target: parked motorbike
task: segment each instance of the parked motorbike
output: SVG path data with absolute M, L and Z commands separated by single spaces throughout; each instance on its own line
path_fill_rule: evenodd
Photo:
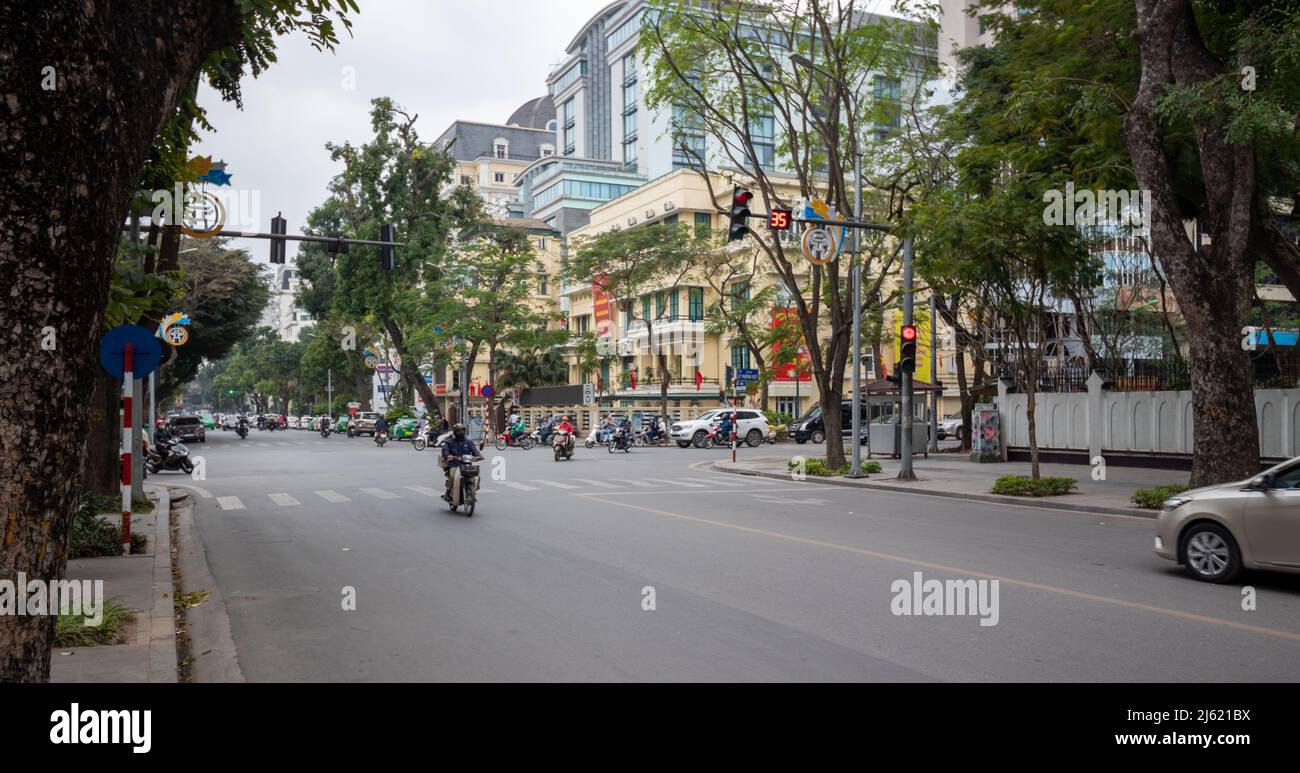
M 158 445 L 165 445 L 169 453 L 165 461 L 158 451 L 157 445 L 151 445 L 145 460 L 145 467 L 149 473 L 155 474 L 162 470 L 175 471 L 181 471 L 187 474 L 192 473 L 194 469 L 193 463 L 190 461 L 188 449 L 178 441 L 163 441 Z
M 512 446 L 516 446 L 524 450 L 531 450 L 535 445 L 534 440 L 530 434 L 523 434 L 518 439 L 513 439 L 509 430 L 507 430 L 498 435 L 494 443 L 496 450 L 504 450 L 508 447 Z
M 586 448 L 591 449 L 595 447 L 599 442 L 597 438 L 599 430 L 599 427 L 595 424 L 593 424 L 591 431 L 584 441 Z
M 572 458 L 576 449 L 576 439 L 570 431 L 558 430 L 553 433 L 552 442 L 555 462 L 563 459 L 568 460 Z

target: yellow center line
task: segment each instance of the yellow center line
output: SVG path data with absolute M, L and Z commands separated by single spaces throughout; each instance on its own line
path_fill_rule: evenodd
M 1149 612 L 1190 621 L 1224 626 L 1244 631 L 1300 642 L 1300 633 L 1246 624 L 1230 620 L 1156 606 L 1132 601 L 997 575 L 836 543 L 775 531 L 671 512 L 604 498 L 593 494 L 590 499 L 598 499 L 610 504 L 682 520 L 818 547 L 910 565 L 960 576 L 999 581 L 1014 586 L 1131 609 Z

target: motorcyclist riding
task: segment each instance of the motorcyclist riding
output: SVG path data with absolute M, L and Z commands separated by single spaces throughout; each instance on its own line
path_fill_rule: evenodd
M 157 419 L 154 438 L 155 451 L 164 464 L 170 455 L 171 446 L 175 443 L 175 439 L 165 421 L 161 419 Z
M 512 422 L 510 426 L 511 440 L 513 442 L 526 433 L 526 424 L 520 414 L 514 414 Z
M 453 479 L 453 469 L 458 468 L 467 463 L 466 459 L 483 461 L 484 457 L 471 440 L 467 436 L 467 430 L 464 424 L 458 423 L 453 426 L 453 435 L 443 445 L 440 457 L 445 474 L 445 491 L 442 498 L 450 503 Z
M 387 417 L 381 414 L 375 421 L 374 426 L 374 433 L 376 437 L 384 436 L 386 440 L 388 426 Z

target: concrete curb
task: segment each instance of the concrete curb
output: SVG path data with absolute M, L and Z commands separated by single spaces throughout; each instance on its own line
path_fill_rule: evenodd
M 194 500 L 187 491 L 182 496 L 186 501 L 177 510 L 177 560 L 180 588 L 183 594 L 207 590 L 212 594 L 201 603 L 184 611 L 192 658 L 190 665 L 192 682 L 212 682 L 241 683 L 245 681 L 238 659 L 227 609 L 219 587 L 210 570 L 198 530 L 194 522 Z
M 809 476 L 803 481 L 824 485 L 884 491 L 907 495 L 922 495 L 997 504 L 1007 504 L 1041 509 L 1122 516 L 1154 520 L 1157 516 L 1156 512 L 1132 508 L 1122 508 L 1102 506 L 1093 506 L 1063 502 L 1058 499 L 1038 499 L 1030 497 L 1016 497 L 988 494 L 980 494 L 912 488 L 904 488 L 894 485 L 859 483 L 833 479 L 822 479 Z M 753 476 L 785 481 L 790 481 L 790 475 L 739 468 L 732 468 L 714 461 L 710 466 L 713 471 L 734 475 Z
M 174 612 L 170 528 L 170 513 L 171 499 L 170 492 L 163 486 L 149 483 L 147 487 L 159 495 L 155 510 L 154 549 L 154 560 L 152 582 L 153 604 L 149 612 L 149 683 L 176 683 L 178 679 L 177 639 L 174 621 Z

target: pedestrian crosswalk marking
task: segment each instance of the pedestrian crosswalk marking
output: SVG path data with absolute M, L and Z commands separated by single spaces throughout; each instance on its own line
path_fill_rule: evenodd
M 339 503 L 352 501 L 349 498 L 332 490 L 322 490 L 320 491 L 314 491 L 317 495 L 329 502 Z
M 619 488 L 610 482 L 588 479 L 577 479 L 578 482 L 601 488 L 612 489 Z
M 522 491 L 534 491 L 538 490 L 537 487 L 527 485 L 522 483 L 506 481 L 501 481 L 502 484 L 511 488 Z
M 376 488 L 363 488 L 361 491 L 373 497 L 380 499 L 397 499 L 401 497 L 387 490 Z
M 681 480 L 672 481 L 661 479 L 646 479 L 648 482 L 661 483 L 672 486 L 682 486 L 690 488 L 704 488 L 704 485 L 696 483 L 688 483 Z
M 274 493 L 267 496 L 276 504 L 280 506 L 297 506 L 301 504 L 300 502 L 290 495 L 286 493 Z
M 406 489 L 428 497 L 436 497 L 441 496 L 441 492 L 435 491 L 432 487 L 418 486 L 407 486 Z
M 578 488 L 577 486 L 548 480 L 532 480 L 530 482 L 553 487 L 555 488 L 572 490 Z
M 615 479 L 629 485 L 646 488 L 658 488 L 656 484 L 638 480 Z
M 273 444 L 280 447 L 290 447 L 292 444 L 284 442 L 280 442 L 278 443 Z
M 682 481 L 693 481 L 696 483 L 707 483 L 708 486 L 744 486 L 744 483 L 738 483 L 734 481 L 719 481 L 719 479 L 709 478 L 682 478 Z
M 246 509 L 244 505 L 238 497 L 232 496 L 225 497 L 218 497 L 217 500 L 220 507 L 224 510 L 239 510 Z

